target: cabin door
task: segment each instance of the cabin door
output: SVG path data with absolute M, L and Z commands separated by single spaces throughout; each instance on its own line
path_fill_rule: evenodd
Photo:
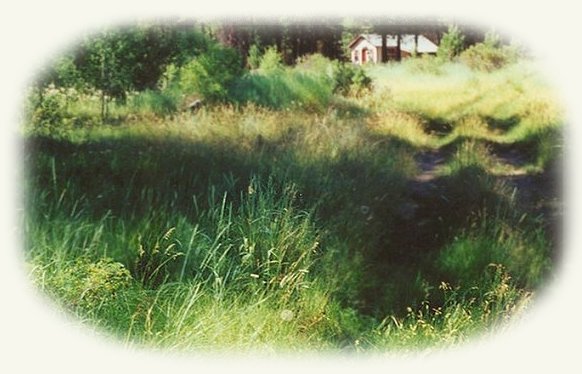
M 361 54 L 361 58 L 362 64 L 363 64 L 367 63 L 368 51 L 366 48 L 363 48 Z

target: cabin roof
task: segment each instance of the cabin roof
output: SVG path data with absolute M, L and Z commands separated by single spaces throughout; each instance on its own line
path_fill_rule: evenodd
M 361 34 L 353 39 L 348 46 L 348 47 L 353 49 L 361 40 L 366 40 L 376 47 L 382 47 L 382 37 L 378 34 Z M 436 53 L 438 46 L 422 34 L 418 34 L 418 40 L 417 53 Z M 400 50 L 412 53 L 414 50 L 414 34 L 403 34 L 401 37 L 401 41 Z M 386 41 L 387 47 L 397 47 L 397 35 L 387 35 Z

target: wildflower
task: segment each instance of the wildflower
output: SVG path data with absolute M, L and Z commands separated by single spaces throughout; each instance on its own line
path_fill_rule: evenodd
M 361 205 L 363 206 L 360 206 L 360 212 L 364 215 L 365 215 L 369 214 L 370 210 L 370 207 L 365 205 Z

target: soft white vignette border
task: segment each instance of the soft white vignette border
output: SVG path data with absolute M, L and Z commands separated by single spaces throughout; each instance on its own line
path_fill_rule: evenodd
M 0 148 L 2 199 L 1 205 L 2 243 L 0 262 L 0 365 L 2 372 L 44 372 L 75 373 L 134 372 L 157 373 L 175 370 L 209 370 L 254 372 L 263 370 L 284 372 L 333 370 L 337 372 L 365 372 L 369 370 L 394 370 L 412 372 L 484 372 L 512 370 L 542 372 L 561 369 L 568 373 L 582 369 L 579 347 L 582 328 L 577 314 L 581 309 L 581 265 L 579 225 L 580 200 L 575 193 L 580 187 L 580 173 L 575 165 L 580 156 L 581 87 L 582 48 L 577 43 L 582 32 L 576 2 L 556 1 L 541 3 L 493 0 L 478 2 L 434 1 L 416 0 L 407 5 L 377 0 L 348 4 L 299 0 L 287 3 L 249 0 L 242 2 L 211 1 L 207 3 L 167 0 L 160 4 L 104 0 L 88 3 L 77 1 L 24 1 L 0 5 L 0 107 L 2 132 Z M 538 301 L 522 319 L 511 324 L 507 331 L 488 338 L 478 339 L 461 347 L 419 356 L 375 356 L 353 357 L 317 354 L 267 356 L 256 354 L 176 355 L 126 348 L 105 338 L 97 336 L 56 310 L 30 286 L 22 261 L 21 242 L 17 220 L 22 162 L 16 135 L 24 89 L 34 74 L 52 56 L 75 41 L 83 32 L 108 24 L 116 24 L 142 18 L 165 17 L 262 16 L 269 17 L 294 15 L 301 17 L 359 15 L 451 16 L 459 21 L 495 27 L 500 31 L 524 41 L 538 57 L 543 72 L 558 89 L 567 110 L 565 187 L 566 209 L 564 251 L 556 278 L 543 291 Z

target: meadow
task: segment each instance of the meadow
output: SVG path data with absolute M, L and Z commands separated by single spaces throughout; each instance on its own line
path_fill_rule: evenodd
M 328 79 L 333 63 L 316 55 L 290 67 L 275 65 L 257 69 L 234 84 L 229 102 L 205 105 L 193 114 L 181 107 L 188 92 L 169 83 L 161 90 L 131 94 L 125 102 L 111 103 L 106 124 L 99 119 L 100 105 L 97 96 L 52 88 L 45 90 L 43 111 L 31 110 L 23 127 L 25 208 L 23 224 L 26 258 L 34 284 L 77 319 L 130 345 L 176 350 L 323 351 L 405 351 L 457 345 L 479 335 L 498 333 L 534 305 L 537 293 L 551 280 L 559 247 L 560 195 L 563 112 L 551 88 L 531 61 L 523 60 L 492 71 L 473 70 L 461 62 L 435 63 L 421 58 L 364 68 L 372 86 L 339 94 Z

